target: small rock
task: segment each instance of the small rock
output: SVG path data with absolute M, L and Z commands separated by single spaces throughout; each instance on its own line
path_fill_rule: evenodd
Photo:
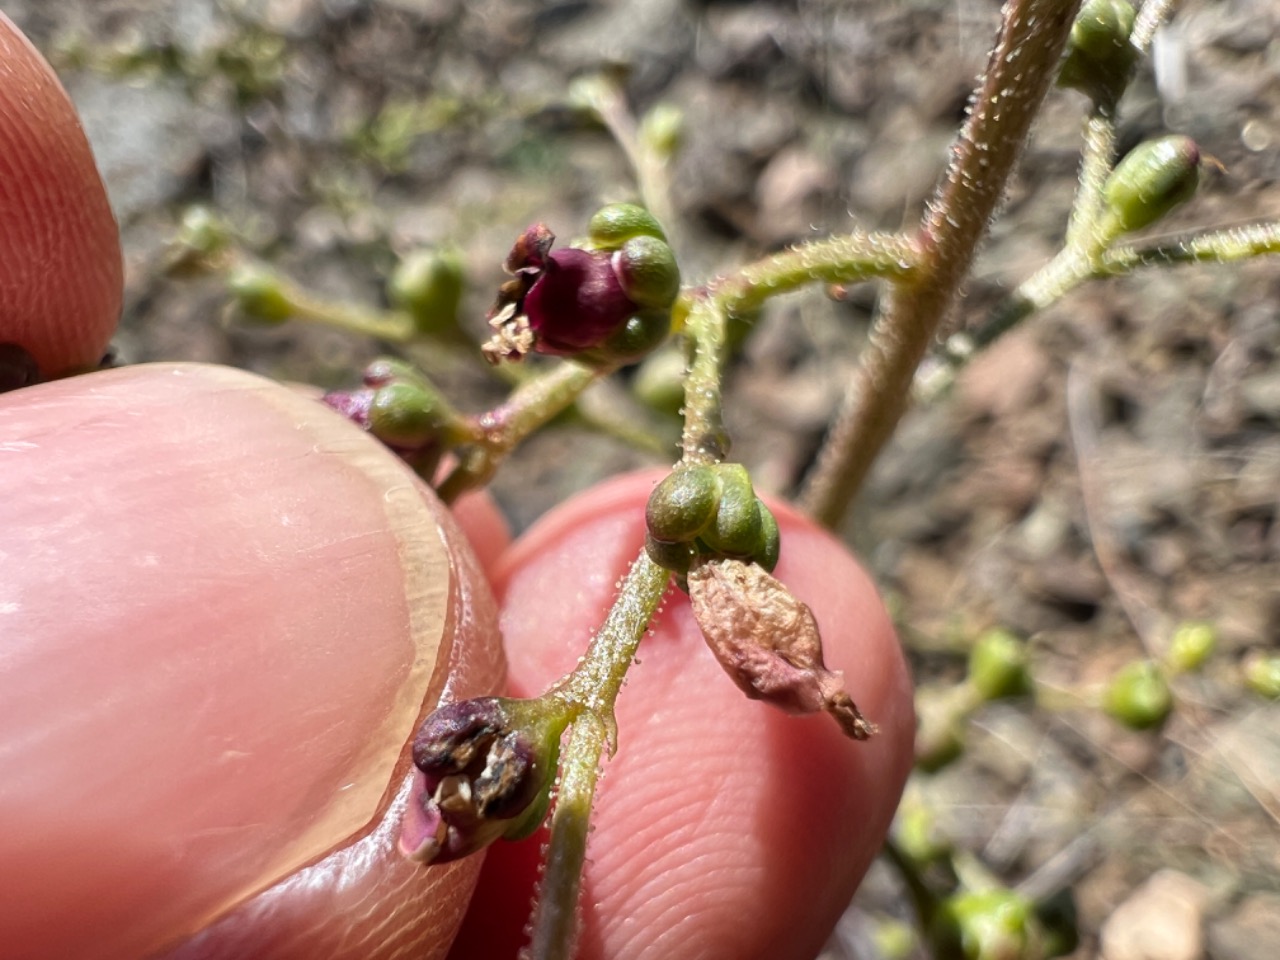
M 1213 924 L 1210 928 L 1208 937 L 1210 956 L 1215 960 L 1274 960 L 1280 939 L 1280 896 L 1272 894 L 1259 894 L 1246 898 L 1231 915 Z
M 1206 889 L 1188 875 L 1167 869 L 1153 876 L 1112 913 L 1101 929 L 1102 956 L 1107 960 L 1198 960 L 1204 956 L 1204 941 L 1202 926 Z

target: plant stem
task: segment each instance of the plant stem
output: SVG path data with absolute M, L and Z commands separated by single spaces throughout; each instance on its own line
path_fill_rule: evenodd
M 946 179 L 929 208 L 918 238 L 920 253 L 916 272 L 891 285 L 862 363 L 846 393 L 826 443 L 801 498 L 802 505 L 828 526 L 839 525 L 873 462 L 905 411 L 914 374 L 956 297 L 1023 148 L 1030 127 L 1053 78 L 1080 0 L 1010 0 L 985 78 L 953 152 Z
M 526 380 L 501 405 L 470 419 L 481 442 L 470 450 L 438 488 L 438 495 L 449 504 L 463 493 L 487 482 L 503 458 L 526 437 L 574 403 L 580 394 L 599 378 L 613 371 L 606 367 L 588 367 L 565 361 L 546 373 Z
M 590 815 L 600 760 L 606 740 L 605 724 L 595 714 L 585 713 L 574 724 L 561 761 L 559 786 L 551 822 L 551 837 L 531 923 L 530 942 L 519 956 L 539 960 L 572 960 L 576 946 L 578 922 L 578 901 L 590 824 Z
M 613 710 L 626 673 L 667 588 L 669 573 L 652 562 L 642 549 L 609 612 L 577 668 L 551 693 L 576 711 L 571 734 L 562 754 L 559 789 L 552 819 L 550 845 L 531 923 L 531 941 L 526 955 L 541 960 L 571 960 L 577 929 L 577 905 L 589 825 L 589 820 L 600 760 L 606 744 L 612 752 L 617 741 Z
M 1078 187 L 1072 207 L 1064 245 L 1073 249 L 1089 243 L 1099 215 L 1103 208 L 1103 188 L 1114 162 L 1116 143 L 1115 114 L 1111 107 L 1096 104 L 1085 122 L 1081 167 Z

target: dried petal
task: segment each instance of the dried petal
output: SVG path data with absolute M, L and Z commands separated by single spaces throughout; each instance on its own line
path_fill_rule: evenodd
M 695 563 L 687 578 L 694 615 L 709 646 L 731 678 L 751 699 L 762 699 L 789 713 L 804 714 L 825 710 L 834 717 L 848 737 L 865 740 L 876 730 L 860 713 L 843 687 L 842 675 L 824 667 L 819 629 L 810 609 L 759 565 L 730 559 L 714 559 Z

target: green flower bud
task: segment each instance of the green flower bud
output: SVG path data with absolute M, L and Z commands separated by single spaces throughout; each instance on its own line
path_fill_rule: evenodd
M 1174 633 L 1166 659 L 1167 665 L 1176 672 L 1191 672 L 1200 668 L 1211 655 L 1217 644 L 1217 631 L 1214 625 L 1206 622 L 1189 621 L 1179 625 Z
M 972 647 L 969 658 L 968 679 L 983 700 L 987 701 L 1024 695 L 1032 690 L 1032 682 L 1028 671 L 1026 644 L 1011 632 L 1000 628 L 993 628 L 982 633 Z
M 462 258 L 453 251 L 419 250 L 402 259 L 388 279 L 387 290 L 389 300 L 412 317 L 417 332 L 428 335 L 438 335 L 456 331 L 459 308 L 464 289 L 464 276 Z
M 715 522 L 702 534 L 702 539 L 713 551 L 727 556 L 745 558 L 754 555 L 762 545 L 763 523 L 759 501 L 755 495 L 748 472 L 742 464 L 726 463 L 715 466 L 721 480 L 722 490 Z
M 381 387 L 374 393 L 368 415 L 369 430 L 377 438 L 394 449 L 413 449 L 421 447 L 437 437 L 441 424 L 440 412 L 437 408 L 437 397 L 412 382 L 396 381 Z
M 898 812 L 894 828 L 894 835 L 900 851 L 916 865 L 921 867 L 942 860 L 951 854 L 953 846 L 946 834 L 940 827 L 932 810 L 918 798 L 910 795 L 903 800 Z
M 283 323 L 294 315 L 293 307 L 278 276 L 272 271 L 260 265 L 246 263 L 236 267 L 228 278 L 228 287 L 243 315 L 247 318 L 271 325 Z
M 1125 666 L 1113 677 L 1104 694 L 1103 707 L 1108 714 L 1129 728 L 1136 730 L 1149 730 L 1160 726 L 1170 714 L 1173 704 L 1172 694 L 1166 678 L 1158 666 L 1151 661 L 1136 661 Z
M 669 309 L 680 290 L 680 273 L 672 250 L 664 240 L 651 236 L 637 236 L 628 239 L 616 253 L 614 267 L 620 284 L 628 299 L 642 307 Z
M 208 207 L 201 205 L 194 205 L 187 208 L 183 213 L 176 242 L 179 246 L 193 254 L 206 257 L 218 252 L 226 247 L 230 241 L 230 232 L 226 224 Z
M 1271 700 L 1280 699 L 1280 655 L 1259 655 L 1251 658 L 1246 662 L 1244 672 L 1246 685 L 1254 692 Z
M 703 465 L 680 467 L 663 479 L 652 491 L 646 506 L 646 521 L 649 533 L 657 540 L 669 543 L 684 543 L 692 541 L 706 529 L 716 518 L 721 495 L 721 480 L 715 468 Z
M 640 236 L 648 236 L 665 242 L 667 238 L 661 226 L 653 215 L 643 207 L 635 204 L 620 203 L 605 206 L 595 213 L 588 224 L 588 234 L 592 245 L 599 250 L 618 250 L 629 239 Z
M 1185 136 L 1172 135 L 1140 144 L 1120 162 L 1104 184 L 1103 195 L 1108 207 L 1099 230 L 1108 238 L 1139 230 L 1159 220 L 1193 196 L 1198 186 L 1200 155 L 1196 142 Z
M 1139 54 L 1129 39 L 1134 25 L 1136 14 L 1133 6 L 1126 0 L 1089 0 L 1084 5 L 1071 31 L 1066 53 L 1058 79 L 1059 85 L 1081 91 L 1097 102 L 1114 104 L 1124 91 Z
M 649 558 L 657 565 L 682 577 L 688 572 L 699 551 L 695 542 L 670 542 L 657 540 L 652 534 L 646 534 L 645 548 Z M 687 586 L 681 583 L 681 588 L 687 590 Z
M 1034 917 L 1033 905 L 1028 899 L 1010 890 L 990 890 L 975 892 L 962 892 L 947 898 L 940 907 L 933 925 L 934 940 L 940 955 L 962 957 L 966 960 L 1020 960 L 1025 957 L 1038 955 L 1039 930 Z
M 757 500 L 762 526 L 761 541 L 758 549 L 752 556 L 752 560 L 768 572 L 772 573 L 778 561 L 780 554 L 780 533 L 776 519 L 771 511 L 761 500 Z

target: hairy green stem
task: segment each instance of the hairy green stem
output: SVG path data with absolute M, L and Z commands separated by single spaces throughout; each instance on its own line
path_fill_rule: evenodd
M 606 725 L 595 714 L 585 713 L 574 724 L 560 765 L 560 777 L 551 824 L 551 837 L 530 927 L 530 942 L 520 955 L 525 960 L 572 960 L 575 952 L 578 928 L 578 900 L 590 826 L 590 816 L 600 761 L 607 740 Z
M 525 438 L 571 405 L 596 380 L 613 371 L 606 367 L 588 367 L 565 361 L 544 374 L 527 379 L 500 405 L 471 419 L 471 424 L 480 441 L 467 452 L 456 467 L 440 485 L 437 492 L 446 503 L 452 503 L 458 496 L 487 482 L 507 454 Z
M 575 713 L 571 735 L 561 754 L 560 780 L 545 868 L 531 923 L 531 941 L 523 956 L 544 960 L 571 960 L 577 933 L 577 905 L 589 826 L 590 814 L 600 761 L 606 746 L 612 752 L 616 744 L 614 707 L 625 676 L 667 588 L 670 573 L 654 564 L 642 549 L 609 612 L 575 671 L 548 694 L 564 701 Z
M 1103 187 L 1114 165 L 1116 142 L 1115 111 L 1107 105 L 1095 105 L 1085 122 L 1079 184 L 1072 207 L 1064 246 L 1074 249 L 1089 245 L 1099 216 L 1103 209 Z
M 1080 0 L 1012 0 L 1006 5 L 1001 32 L 974 105 L 954 149 L 947 176 L 927 214 L 919 236 L 920 255 L 916 271 L 891 286 L 864 359 L 846 393 L 829 436 L 801 498 L 803 506 L 828 526 L 839 525 L 873 462 L 906 409 L 915 372 L 954 301 L 1023 148 L 1027 134 L 1052 81 Z

